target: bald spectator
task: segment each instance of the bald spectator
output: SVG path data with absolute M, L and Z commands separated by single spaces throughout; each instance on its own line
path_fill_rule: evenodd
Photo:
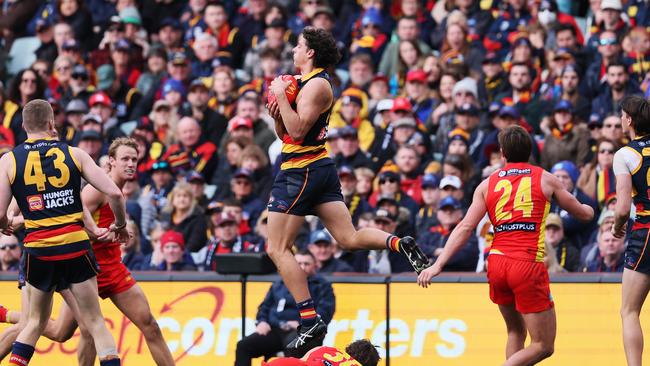
M 171 166 L 173 172 L 180 174 L 185 174 L 193 170 L 204 175 L 206 182 L 210 180 L 217 166 L 217 149 L 214 143 L 206 140 L 199 124 L 193 117 L 183 117 L 178 124 L 176 132 L 178 143 L 171 145 L 163 157 Z
M 196 60 L 191 65 L 191 78 L 207 77 L 211 75 L 213 66 L 213 60 L 217 57 L 218 44 L 216 39 L 211 35 L 207 33 L 201 33 L 195 39 L 192 47 Z

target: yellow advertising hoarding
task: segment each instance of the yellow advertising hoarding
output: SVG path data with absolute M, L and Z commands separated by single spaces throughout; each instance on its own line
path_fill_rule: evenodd
M 497 309 L 489 300 L 487 283 L 438 283 L 426 290 L 409 283 L 392 283 L 391 288 L 390 320 L 391 342 L 391 365 L 498 365 L 504 361 L 505 327 Z M 141 282 L 153 312 L 178 365 L 232 365 L 241 327 L 241 285 L 236 282 Z M 558 334 L 555 355 L 542 365 L 624 365 L 620 319 L 618 313 L 620 302 L 620 284 L 570 284 L 556 283 L 552 288 L 558 314 Z M 354 284 L 334 283 L 337 310 L 324 343 L 342 348 L 353 339 L 368 338 L 375 344 L 384 345 L 386 325 L 386 287 L 380 284 Z M 125 366 L 154 365 L 143 339 L 135 327 L 108 300 L 102 302 L 102 309 Z M 76 364 L 75 355 L 78 335 L 63 345 L 41 338 L 31 366 Z M 257 309 L 271 283 L 249 283 L 247 293 L 247 329 L 252 332 Z M 12 309 L 18 309 L 20 300 L 14 282 L 0 282 L 0 303 Z M 650 335 L 646 310 L 643 329 Z M 61 303 L 60 297 L 56 296 L 54 317 Z

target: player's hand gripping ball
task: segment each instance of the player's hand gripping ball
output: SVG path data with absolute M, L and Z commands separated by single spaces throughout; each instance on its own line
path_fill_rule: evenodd
M 267 100 L 269 105 L 277 100 L 273 90 L 278 90 L 280 86 L 276 86 L 280 81 L 280 85 L 285 85 L 284 91 L 287 98 L 290 104 L 294 102 L 297 96 L 298 92 L 298 85 L 297 81 L 295 77 L 291 75 L 282 75 L 275 79 L 272 83 L 270 88 L 269 88 Z

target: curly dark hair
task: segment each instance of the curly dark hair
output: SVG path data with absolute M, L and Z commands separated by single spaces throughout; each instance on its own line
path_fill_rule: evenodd
M 36 99 L 43 99 L 44 97 L 46 86 L 44 81 L 42 80 L 37 72 L 30 68 L 26 68 L 18 72 L 14 77 L 9 85 L 7 92 L 7 97 L 11 100 L 19 105 L 23 104 L 22 96 L 20 90 L 20 85 L 22 81 L 22 78 L 25 73 L 34 73 L 36 80 L 36 88 L 35 92 L 31 95 L 27 97 L 27 102 Z
M 637 135 L 645 135 L 650 134 L 650 102 L 646 101 L 642 96 L 631 95 L 623 98 L 620 104 L 621 109 L 631 117 L 632 121 L 632 126 Z
M 315 51 L 315 56 L 313 61 L 314 67 L 328 68 L 330 66 L 335 65 L 339 62 L 341 55 L 334 38 L 330 32 L 312 27 L 305 27 L 301 34 L 305 40 L 307 47 Z
M 363 366 L 375 366 L 379 363 L 380 358 L 379 354 L 376 348 L 370 341 L 366 339 L 361 339 L 363 340 L 358 340 L 351 343 L 345 348 L 345 351 Z

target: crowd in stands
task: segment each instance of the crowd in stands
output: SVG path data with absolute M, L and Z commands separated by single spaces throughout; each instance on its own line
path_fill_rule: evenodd
M 248 0 L 244 1 L 172 0 L 7 0 L 0 9 L 1 60 L 17 41 L 29 36 L 39 41 L 31 66 L 13 74 L 0 65 L 0 151 L 6 152 L 25 140 L 21 111 L 27 101 L 45 97 L 52 105 L 60 139 L 89 153 L 101 165 L 106 165 L 107 146 L 118 136 L 134 137 L 139 147 L 138 177 L 123 188 L 129 215 L 130 241 L 122 247 L 124 261 L 131 270 L 174 271 L 218 271 L 215 256 L 221 253 L 264 252 L 267 235 L 267 204 L 282 147 L 265 106 L 269 83 L 280 74 L 299 74 L 292 63 L 292 50 L 302 29 L 309 26 L 331 30 L 344 57 L 329 71 L 336 100 L 330 116 L 327 147 L 338 169 L 344 198 L 356 227 L 374 226 L 399 236 L 412 235 L 434 261 L 455 226 L 462 219 L 478 183 L 502 166 L 497 138 L 498 131 L 513 124 L 526 127 L 535 143 L 530 161 L 553 173 L 579 201 L 593 206 L 597 213 L 593 221 L 584 224 L 552 203 L 547 223 L 547 260 L 550 271 L 622 272 L 624 240 L 611 236 L 616 181 L 612 171 L 613 153 L 629 141 L 622 128 L 619 101 L 626 95 L 650 95 L 650 2 L 643 0 L 596 0 L 586 1 L 544 0 Z M 316 257 L 319 272 L 410 273 L 410 264 L 390 251 L 342 252 L 315 217 L 309 217 L 295 244 L 297 250 L 308 250 Z M 483 271 L 493 232 L 487 219 L 445 269 L 452 271 Z M 12 270 L 20 257 L 19 239 L 8 237 L 0 239 L 0 270 Z

